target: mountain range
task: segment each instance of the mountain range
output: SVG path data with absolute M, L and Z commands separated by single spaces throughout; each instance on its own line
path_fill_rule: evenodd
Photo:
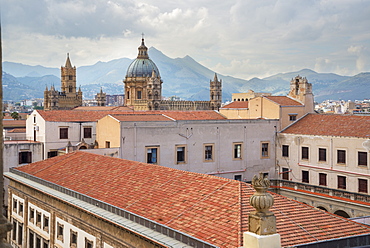
M 305 77 L 313 84 L 313 92 L 315 96 L 315 101 L 320 102 L 327 99 L 338 100 L 361 100 L 370 98 L 370 73 L 366 72 L 353 76 L 343 76 L 331 73 L 318 73 L 309 69 L 303 69 L 297 72 L 281 73 L 261 79 L 255 78 L 248 80 L 217 74 L 218 78 L 223 80 L 223 101 L 231 101 L 231 93 L 246 92 L 251 89 L 257 92 L 267 92 L 276 95 L 285 95 L 289 90 L 291 79 L 298 75 Z M 209 81 L 214 78 L 215 72 L 203 66 L 188 56 L 173 59 L 168 57 L 158 50 L 152 47 L 148 50 L 150 58 L 156 63 L 163 81 L 162 95 L 168 97 L 175 95 L 185 100 L 209 100 Z M 50 68 L 39 65 L 33 66 L 10 62 L 3 62 L 3 76 L 4 100 L 12 100 L 16 101 L 34 98 L 43 98 L 43 91 L 53 85 L 60 90 L 60 68 Z M 128 67 L 133 59 L 122 58 L 106 62 L 98 62 L 93 65 L 77 67 L 77 85 L 81 87 L 85 99 L 92 99 L 101 88 L 108 94 L 123 94 L 123 81 Z

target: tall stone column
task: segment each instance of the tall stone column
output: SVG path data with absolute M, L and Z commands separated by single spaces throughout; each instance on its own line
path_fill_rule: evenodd
M 250 203 L 256 210 L 251 212 L 248 218 L 249 226 L 249 231 L 243 234 L 243 248 L 280 248 L 281 244 L 280 235 L 276 233 L 276 219 L 273 212 L 269 211 L 274 202 L 273 196 L 269 193 L 267 191 L 270 185 L 270 181 L 267 177 L 263 177 L 263 173 L 260 173 L 258 178 L 255 174 L 252 180 L 252 185 L 256 191 L 250 198 Z

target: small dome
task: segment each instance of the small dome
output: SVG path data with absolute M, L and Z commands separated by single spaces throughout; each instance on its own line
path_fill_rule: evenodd
M 147 50 L 148 50 L 144 42 L 144 38 L 142 38 L 142 40 L 141 44 L 138 48 L 138 55 L 136 59 L 132 62 L 128 68 L 127 72 L 126 77 L 151 77 L 152 75 L 153 70 L 154 70 L 156 75 L 159 76 L 159 71 L 157 67 L 153 61 L 149 59 L 148 53 Z
M 158 77 L 159 75 L 159 71 L 157 67 L 153 61 L 148 58 L 146 59 L 141 59 L 137 58 L 132 62 L 128 68 L 127 72 L 126 77 L 151 77 L 152 73 L 153 69 Z

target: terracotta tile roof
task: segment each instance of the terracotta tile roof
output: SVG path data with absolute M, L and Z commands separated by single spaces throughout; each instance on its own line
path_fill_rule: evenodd
M 235 101 L 233 102 L 232 102 L 222 107 L 221 109 L 237 108 L 248 108 L 248 101 Z
M 4 128 L 8 129 L 11 128 L 22 127 L 22 128 L 24 127 L 25 129 L 26 125 L 26 120 L 5 120 L 4 118 L 3 123 Z
M 173 120 L 163 115 L 159 114 L 113 114 L 111 116 L 119 121 L 123 122 L 128 121 L 173 121 Z
M 26 128 L 15 128 L 9 131 L 7 132 L 10 133 L 26 133 Z
M 118 110 L 104 111 L 93 111 L 81 110 L 77 111 L 73 110 L 57 110 L 45 111 L 41 110 L 37 112 L 42 116 L 44 120 L 54 122 L 71 122 L 86 121 L 84 122 L 92 121 L 96 121 L 109 114 L 123 114 L 127 115 L 132 114 L 138 115 L 143 114 L 161 114 L 167 116 L 176 120 L 210 120 L 227 119 L 217 112 L 212 110 L 196 111 L 130 111 L 122 111 Z
M 135 213 L 221 247 L 242 247 L 242 233 L 248 229 L 248 213 L 254 209 L 249 205 L 249 197 L 254 193 L 254 189 L 248 184 L 233 180 L 207 175 L 177 170 L 166 167 L 104 156 L 79 151 L 15 168 L 27 173 L 87 195 Z M 275 203 L 271 210 L 275 213 L 277 220 L 277 231 L 281 235 L 283 247 L 323 240 L 370 233 L 370 227 L 348 220 L 273 193 Z
M 370 138 L 370 116 L 345 115 L 333 114 L 308 114 L 291 125 L 281 132 L 286 133 L 306 135 L 338 136 L 353 137 Z
M 263 96 L 266 98 L 282 106 L 302 106 L 303 104 L 293 99 L 286 96 Z

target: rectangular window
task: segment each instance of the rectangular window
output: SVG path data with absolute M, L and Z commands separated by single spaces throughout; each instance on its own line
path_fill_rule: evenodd
M 84 127 L 84 138 L 92 138 L 92 128 L 90 127 Z
M 30 208 L 29 213 L 29 221 L 32 223 L 34 223 L 34 211 L 35 213 L 34 209 Z
M 47 240 L 43 240 L 43 248 L 49 248 L 49 242 Z
M 368 180 L 364 179 L 358 179 L 358 192 L 363 193 L 368 193 Z
M 287 145 L 282 145 L 282 157 L 289 157 L 289 146 Z
M 57 223 L 57 239 L 63 242 L 65 241 L 63 239 L 64 235 L 64 225 L 63 225 L 59 223 Z
M 327 186 L 327 174 L 323 173 L 319 173 L 319 185 L 323 186 Z
M 23 152 L 19 152 L 19 164 L 30 163 L 32 162 L 32 152 L 28 151 L 21 151 Z
M 159 151 L 158 147 L 147 147 L 146 149 L 147 157 L 147 161 L 145 162 L 153 164 L 158 164 L 158 149 Z
M 308 160 L 309 158 L 309 147 L 302 147 L 301 151 L 302 149 L 302 157 L 301 155 L 302 160 Z
M 346 177 L 342 176 L 337 176 L 338 182 L 338 189 L 346 189 Z
M 174 148 L 176 148 L 176 162 L 177 164 L 186 163 L 186 146 L 182 145 L 178 145 Z
M 13 212 L 17 213 L 17 209 L 18 201 L 15 199 L 13 199 Z
M 29 231 L 29 247 L 27 248 L 34 248 L 34 234 L 30 229 Z
M 60 139 L 68 139 L 68 128 L 60 128 L 59 131 L 60 135 Z
M 242 143 L 233 143 L 233 158 L 234 160 L 238 160 L 242 159 Z
M 93 248 L 93 241 L 89 240 L 86 238 L 85 239 L 85 248 Z
M 58 151 L 49 151 L 48 154 L 48 158 L 49 158 L 53 157 L 58 156 Z
M 289 180 L 289 169 L 287 168 L 282 168 L 282 179 L 285 180 Z
M 234 180 L 242 181 L 242 175 L 234 175 Z
M 18 238 L 17 243 L 18 245 L 22 245 L 23 237 L 23 225 L 19 223 L 18 224 Z
M 12 240 L 16 241 L 17 233 L 17 222 L 15 221 L 13 221 L 12 236 Z
M 70 247 L 77 247 L 77 232 L 75 232 L 71 230 L 70 233 Z
M 36 246 L 34 247 L 38 248 L 41 248 L 41 237 L 37 235 L 36 236 Z
M 309 171 L 302 171 L 302 182 L 305 183 L 309 183 Z
M 323 161 L 322 162 L 326 161 L 326 149 L 324 148 L 319 148 L 319 161 Z
M 213 151 L 214 145 L 212 144 L 205 144 L 204 147 L 204 161 L 207 162 L 212 162 L 214 159 L 213 155 L 214 157 Z
M 137 91 L 137 98 L 138 100 L 142 99 L 142 91 Z
M 19 202 L 19 209 L 18 214 L 21 216 L 23 216 L 23 203 L 21 202 Z
M 361 166 L 366 166 L 368 165 L 367 160 L 367 152 L 358 152 L 358 165 Z
M 269 143 L 265 142 L 262 142 L 261 145 L 261 158 L 268 158 L 269 156 Z
M 36 226 L 41 227 L 41 222 L 42 216 L 41 212 L 36 211 Z
M 105 148 L 110 148 L 110 141 L 106 141 L 105 144 L 106 142 Z
M 337 163 L 345 164 L 346 162 L 346 151 L 344 150 L 337 150 Z
M 291 121 L 295 121 L 297 117 L 297 115 L 295 114 L 289 114 L 289 120 Z
M 49 217 L 45 216 L 44 217 L 43 226 L 43 230 L 47 232 L 49 232 Z

